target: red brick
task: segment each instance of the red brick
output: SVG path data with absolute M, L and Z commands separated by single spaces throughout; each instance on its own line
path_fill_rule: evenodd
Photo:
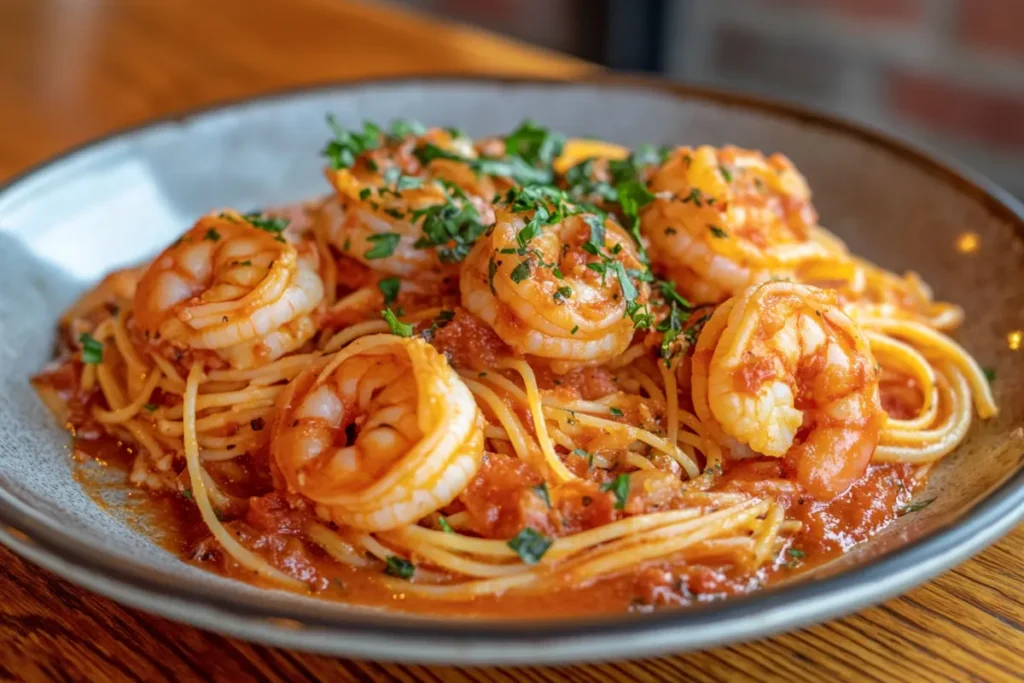
M 907 72 L 892 72 L 887 77 L 887 96 L 894 110 L 907 119 L 933 130 L 952 134 L 964 139 L 983 142 L 998 147 L 1024 148 L 1024 96 L 996 91 L 975 86 L 949 82 L 935 77 Z
M 957 21 L 957 34 L 962 42 L 973 47 L 988 51 L 1018 55 L 1024 55 L 1024 3 L 1020 0 L 960 0 Z
M 911 24 L 922 20 L 925 11 L 924 0 L 762 0 L 768 4 L 811 7 L 819 7 L 842 16 L 858 20 Z
M 772 87 L 782 95 L 797 94 L 816 96 L 834 95 L 839 87 L 847 64 L 843 56 L 823 45 L 768 36 L 755 30 L 725 24 L 716 31 L 713 48 L 712 64 L 716 73 L 729 77 L 758 82 Z

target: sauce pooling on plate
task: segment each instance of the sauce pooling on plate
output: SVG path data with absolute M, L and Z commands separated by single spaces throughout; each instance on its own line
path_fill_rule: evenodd
M 221 210 L 203 216 L 151 262 L 109 275 L 61 317 L 59 355 L 32 383 L 87 458 L 123 464 L 128 484 L 151 494 L 153 518 L 185 560 L 240 580 L 348 602 L 424 613 L 524 617 L 645 610 L 741 594 L 819 566 L 929 502 L 915 499 L 931 466 L 958 446 L 973 418 L 997 412 L 988 384 L 976 362 L 947 335 L 963 320 L 960 308 L 935 300 L 916 274 L 894 275 L 854 256 L 818 222 L 806 181 L 785 157 L 731 147 L 621 148 L 601 141 L 571 140 L 528 121 L 505 136 L 473 141 L 460 132 L 401 120 L 385 130 L 371 123 L 349 131 L 330 118 L 333 137 L 323 149 L 331 195 L 263 214 Z

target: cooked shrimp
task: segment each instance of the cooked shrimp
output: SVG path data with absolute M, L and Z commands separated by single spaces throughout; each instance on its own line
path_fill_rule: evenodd
M 313 316 L 323 297 L 323 286 L 317 271 L 315 252 L 304 243 L 297 248 L 274 231 L 262 229 L 238 213 L 227 212 L 207 215 L 153 261 L 139 283 L 134 300 L 134 322 L 150 343 L 179 357 L 184 351 L 209 350 L 236 369 L 263 365 L 295 349 L 311 338 L 317 329 Z
M 676 283 L 682 293 L 698 302 L 716 302 L 739 293 L 751 284 L 779 276 L 789 276 L 795 266 L 830 255 L 829 248 L 812 238 L 812 230 L 818 221 L 806 182 L 786 157 L 776 154 L 766 159 L 759 153 L 728 146 L 720 149 L 704 146 L 694 149 L 683 147 L 675 150 L 651 178 L 650 188 L 657 198 L 643 211 L 641 228 L 651 245 L 652 258 Z
M 374 335 L 361 338 L 338 352 L 321 372 L 311 368 L 291 382 L 279 400 L 272 435 L 272 456 L 292 491 L 317 502 L 317 513 L 325 519 L 369 531 L 389 530 L 414 522 L 453 501 L 479 469 L 483 452 L 482 419 L 472 395 L 439 352 L 419 338 L 406 339 L 391 335 Z
M 337 191 L 337 199 L 325 205 L 329 239 L 335 247 L 379 272 L 405 277 L 422 277 L 455 275 L 472 242 L 494 220 L 489 201 L 509 184 L 475 172 L 461 160 L 439 157 L 421 161 L 423 149 L 430 147 L 463 159 L 475 159 L 478 155 L 471 141 L 439 129 L 432 129 L 422 136 L 395 140 L 382 136 L 380 145 L 357 158 L 350 168 L 328 169 L 326 175 Z
M 536 210 L 521 212 L 501 209 L 493 232 L 479 240 L 463 267 L 460 283 L 463 306 L 486 322 L 515 351 L 555 361 L 556 371 L 574 364 L 604 362 L 627 350 L 646 307 L 649 295 L 648 283 L 637 280 L 636 273 L 644 269 L 632 240 L 614 220 L 590 214 L 573 214 L 537 229 L 535 236 L 523 239 L 539 223 Z M 557 213 L 553 206 L 542 206 L 545 215 Z
M 756 453 L 772 457 L 783 457 L 795 467 L 798 481 L 814 497 L 831 498 L 844 490 L 865 472 L 887 418 L 879 399 L 879 370 L 861 330 L 839 309 L 835 293 L 795 283 L 775 282 L 754 286 L 720 306 L 701 332 L 693 360 L 693 402 L 700 418 L 716 426 L 717 437 L 727 442 L 731 438 Z

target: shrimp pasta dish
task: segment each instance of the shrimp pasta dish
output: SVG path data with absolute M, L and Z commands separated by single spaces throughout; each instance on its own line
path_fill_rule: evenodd
M 597 140 L 571 139 L 528 120 L 506 135 L 474 140 L 459 131 L 406 120 L 346 128 L 330 116 L 322 158 L 329 193 L 289 207 L 216 207 L 147 263 L 110 273 L 60 318 L 57 357 L 32 380 L 43 402 L 72 434 L 78 459 L 123 466 L 129 486 L 143 492 L 184 560 L 237 580 L 354 604 L 432 614 L 524 616 L 610 613 L 691 604 L 749 592 L 826 563 L 929 501 L 920 494 L 930 469 L 963 440 L 973 420 L 997 413 L 985 371 L 953 338 L 964 314 L 958 306 L 936 300 L 918 274 L 889 272 L 856 256 L 820 223 L 806 179 L 785 156 L 729 146 L 623 147 Z

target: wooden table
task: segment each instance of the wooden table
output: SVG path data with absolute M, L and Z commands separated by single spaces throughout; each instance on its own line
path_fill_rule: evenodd
M 589 666 L 527 669 L 465 669 L 386 665 L 303 654 L 249 644 L 144 614 L 83 590 L 0 549 L 0 679 L 137 679 L 298 680 L 320 678 L 363 680 L 564 680 L 569 678 L 636 680 L 842 680 L 873 678 L 892 680 L 1007 680 L 1024 676 L 1024 562 L 1024 527 L 961 567 L 901 598 L 839 621 L 745 645 L 662 659 Z M 0 11 L 0 180 L 85 139 L 162 114 L 276 88 L 359 76 L 433 72 L 505 72 L 573 76 L 595 67 L 471 29 L 352 0 L 245 0 L 168 1 L 158 0 L 3 0 Z

